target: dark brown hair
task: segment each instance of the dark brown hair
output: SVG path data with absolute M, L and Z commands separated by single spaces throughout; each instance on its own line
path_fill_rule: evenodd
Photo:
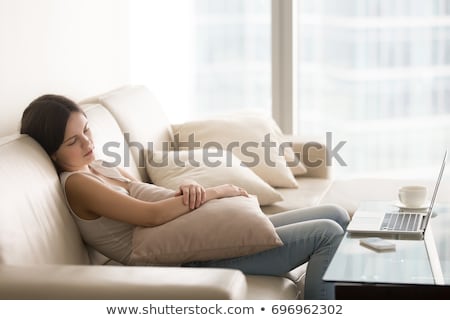
M 59 95 L 48 94 L 39 97 L 32 101 L 24 111 L 22 116 L 20 133 L 27 134 L 37 141 L 50 156 L 54 154 L 62 144 L 64 140 L 65 131 L 68 120 L 72 112 L 79 112 L 84 114 L 83 110 L 73 101 L 63 96 Z

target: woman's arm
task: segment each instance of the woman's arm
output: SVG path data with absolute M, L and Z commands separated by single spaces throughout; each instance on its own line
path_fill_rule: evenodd
M 163 224 L 172 220 L 191 211 L 189 207 L 183 204 L 182 196 L 175 197 L 155 202 L 147 202 L 136 199 L 116 191 L 94 178 L 87 175 L 79 174 L 72 174 L 66 181 L 65 187 L 68 201 L 73 211 L 82 218 L 103 216 L 132 224 L 144 226 L 155 226 Z M 241 195 L 247 196 L 246 191 L 233 185 L 222 185 L 216 187 L 205 189 L 205 201 L 225 197 L 229 197 Z
M 197 208 L 206 201 L 206 189 L 195 181 L 191 179 L 186 179 L 179 187 L 179 189 L 176 194 L 176 196 L 182 195 L 183 203 L 189 206 L 190 209 L 194 209 Z M 139 181 L 130 174 L 123 168 L 117 167 L 121 175 L 133 181 Z
M 135 177 L 131 175 L 128 171 L 123 168 L 119 167 L 117 167 L 117 168 L 122 176 L 123 176 L 131 180 L 132 181 L 138 181 Z

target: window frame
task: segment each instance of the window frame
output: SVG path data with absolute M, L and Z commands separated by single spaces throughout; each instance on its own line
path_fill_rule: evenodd
M 272 54 L 272 116 L 285 134 L 293 134 L 297 132 L 296 124 L 297 102 L 297 85 L 298 81 L 297 66 L 297 52 L 298 48 L 297 31 L 297 0 L 272 0 L 271 16 Z

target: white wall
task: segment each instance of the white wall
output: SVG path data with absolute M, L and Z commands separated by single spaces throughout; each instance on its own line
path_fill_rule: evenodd
M 42 94 L 49 93 L 63 94 L 77 101 L 90 96 L 127 84 L 129 80 L 129 0 L 0 0 L 0 136 L 13 132 L 18 129 L 22 111 L 33 99 Z

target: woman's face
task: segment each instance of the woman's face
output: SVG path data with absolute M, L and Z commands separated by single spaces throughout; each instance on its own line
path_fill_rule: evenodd
M 52 156 L 53 161 L 64 171 L 73 171 L 87 169 L 87 167 L 95 158 L 93 151 L 94 147 L 91 133 L 89 127 L 87 118 L 81 112 L 72 112 L 67 123 L 63 142 L 56 152 Z

